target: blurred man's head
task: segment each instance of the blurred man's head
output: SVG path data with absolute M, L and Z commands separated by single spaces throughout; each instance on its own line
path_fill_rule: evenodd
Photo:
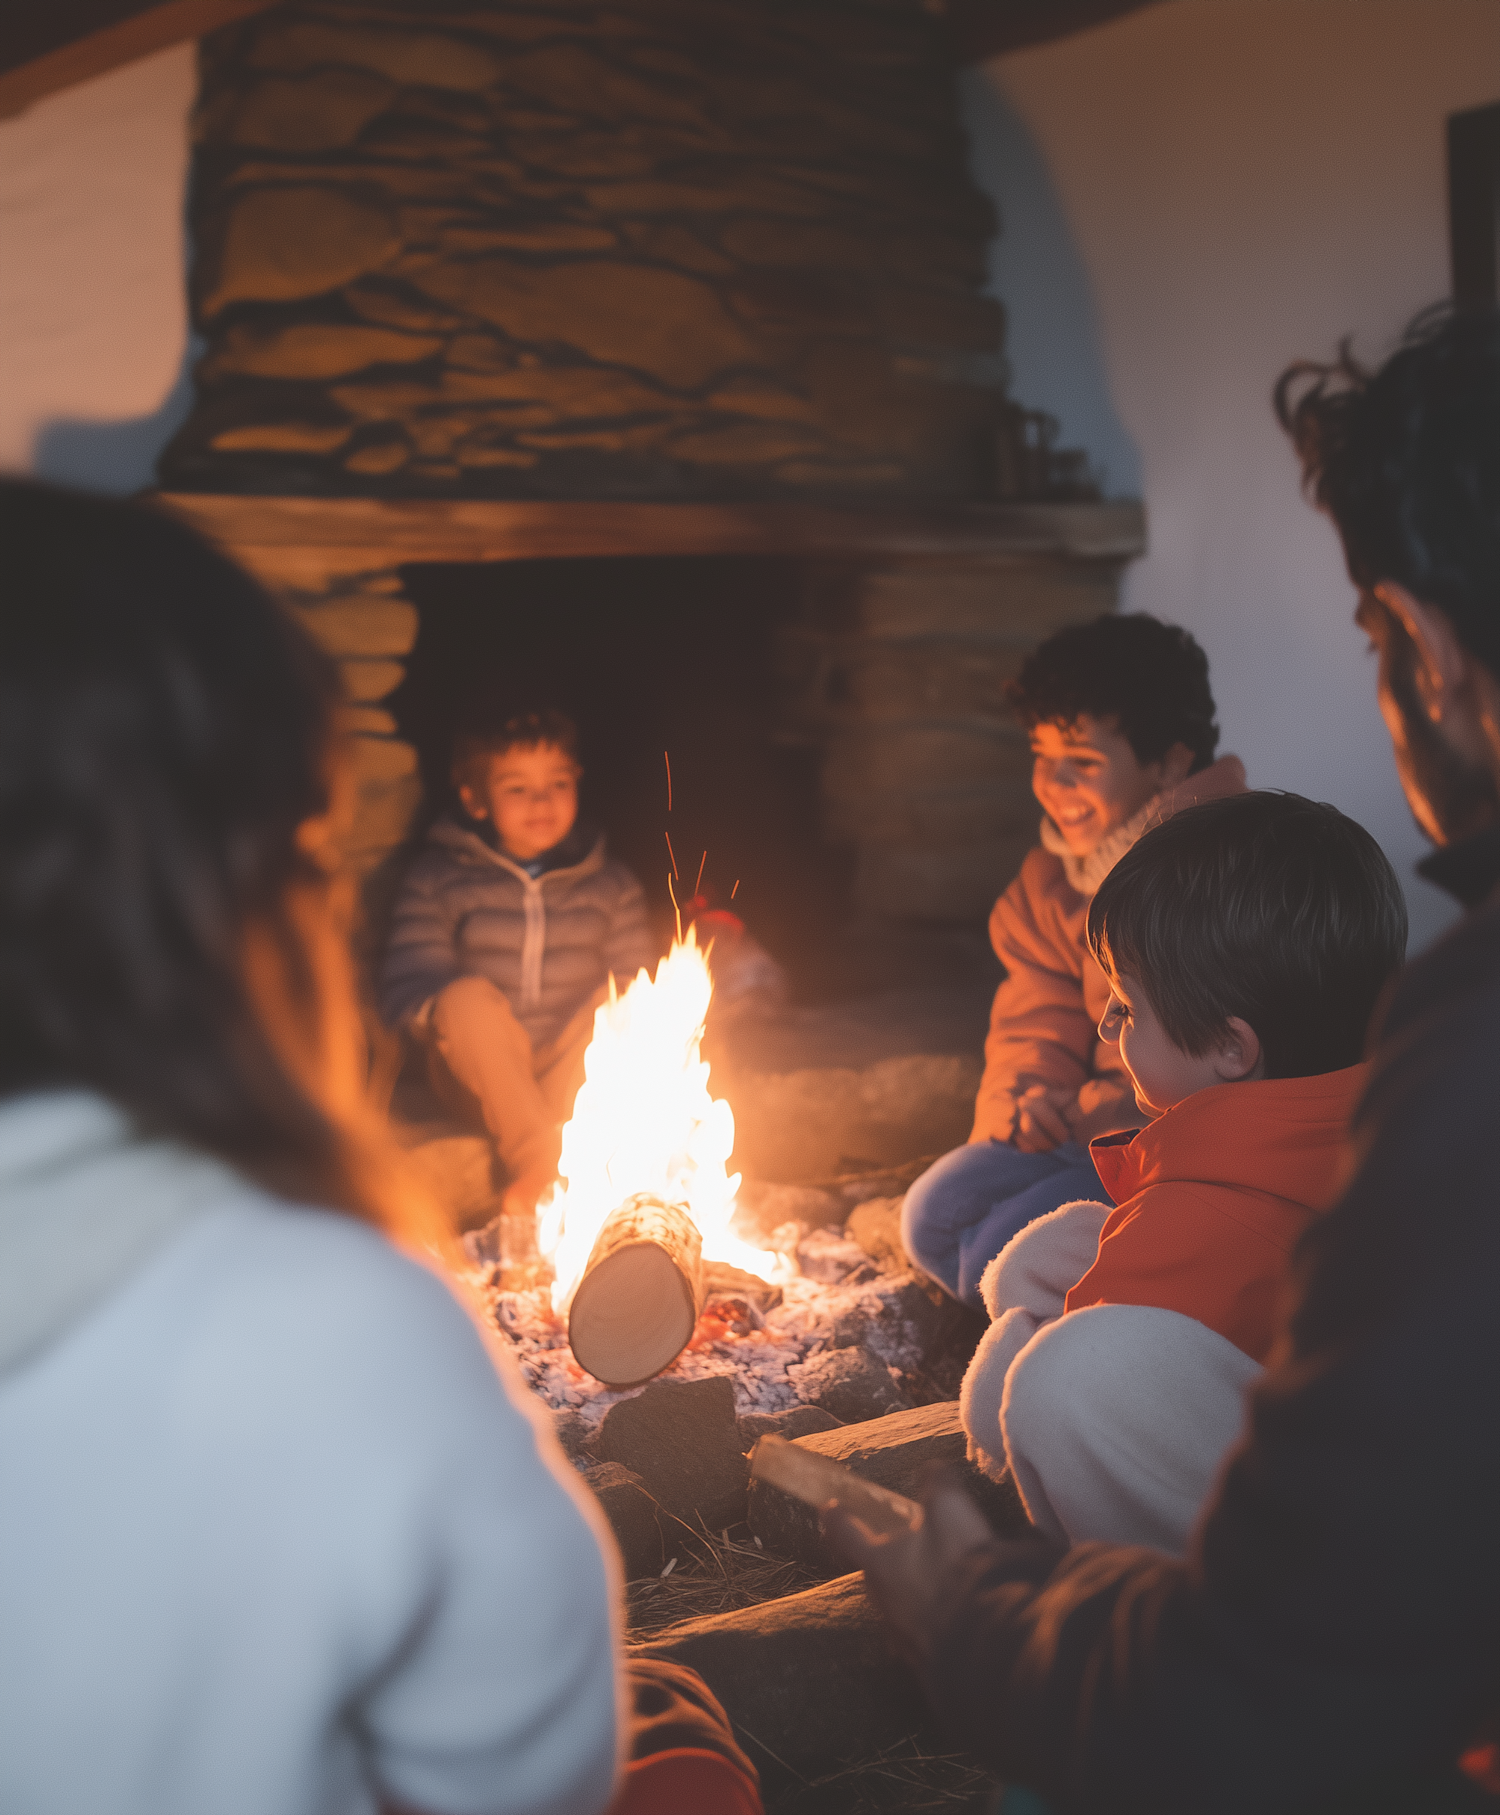
M 1277 412 L 1301 454 L 1307 489 L 1340 529 L 1350 574 L 1361 594 L 1355 616 L 1379 657 L 1379 695 L 1405 793 L 1421 828 L 1439 844 L 1463 837 L 1500 818 L 1500 374 L 1500 311 L 1432 312 L 1418 319 L 1397 352 L 1374 372 L 1357 364 L 1346 347 L 1331 365 L 1296 364 L 1284 374 L 1275 391 Z

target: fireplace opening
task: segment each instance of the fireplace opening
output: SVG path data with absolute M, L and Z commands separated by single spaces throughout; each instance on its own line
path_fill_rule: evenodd
M 641 879 L 663 950 L 674 927 L 674 905 L 698 896 L 735 912 L 785 969 L 794 993 L 804 1001 L 828 995 L 839 934 L 850 915 L 854 854 L 825 841 L 819 802 L 819 751 L 777 726 L 776 632 L 797 614 L 799 564 L 776 558 L 626 557 L 419 565 L 401 569 L 407 596 L 418 607 L 421 624 L 402 684 L 388 702 L 401 734 L 417 749 L 425 796 L 416 834 L 453 801 L 448 772 L 454 730 L 498 721 L 533 704 L 556 705 L 578 721 L 584 770 L 580 814 L 607 833 L 610 850 Z

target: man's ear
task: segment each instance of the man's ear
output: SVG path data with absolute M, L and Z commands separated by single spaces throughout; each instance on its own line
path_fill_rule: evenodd
M 1222 1082 L 1249 1081 L 1264 1075 L 1263 1051 L 1259 1037 L 1249 1023 L 1239 1017 L 1230 1017 L 1219 1046 L 1213 1055 L 1214 1067 Z
M 1382 581 L 1372 588 L 1373 595 L 1398 619 L 1417 652 L 1412 676 L 1423 707 L 1432 723 L 1439 723 L 1447 716 L 1470 675 L 1470 660 L 1445 612 L 1422 601 L 1394 581 Z
M 462 783 L 458 787 L 459 798 L 465 810 L 471 818 L 482 820 L 489 818 L 488 808 L 483 798 L 470 784 Z

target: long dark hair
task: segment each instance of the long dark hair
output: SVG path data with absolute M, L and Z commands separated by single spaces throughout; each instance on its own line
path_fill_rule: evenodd
M 185 527 L 153 509 L 18 480 L 0 484 L 0 1097 L 56 1086 L 89 1086 L 118 1103 L 144 1131 L 174 1137 L 220 1156 L 276 1191 L 389 1222 L 353 1128 L 341 1126 L 285 1062 L 246 975 L 251 936 L 270 937 L 298 1012 L 317 1014 L 317 978 L 294 902 L 321 901 L 335 881 L 299 843 L 299 829 L 329 808 L 338 673 L 300 628 L 250 577 Z

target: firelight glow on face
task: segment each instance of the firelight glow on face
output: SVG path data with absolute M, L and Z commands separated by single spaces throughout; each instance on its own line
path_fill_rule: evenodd
M 1033 792 L 1062 835 L 1073 855 L 1087 856 L 1108 835 L 1136 813 L 1162 788 L 1163 763 L 1141 765 L 1127 739 L 1109 722 L 1084 714 L 1071 724 L 1041 723 L 1032 728 Z

